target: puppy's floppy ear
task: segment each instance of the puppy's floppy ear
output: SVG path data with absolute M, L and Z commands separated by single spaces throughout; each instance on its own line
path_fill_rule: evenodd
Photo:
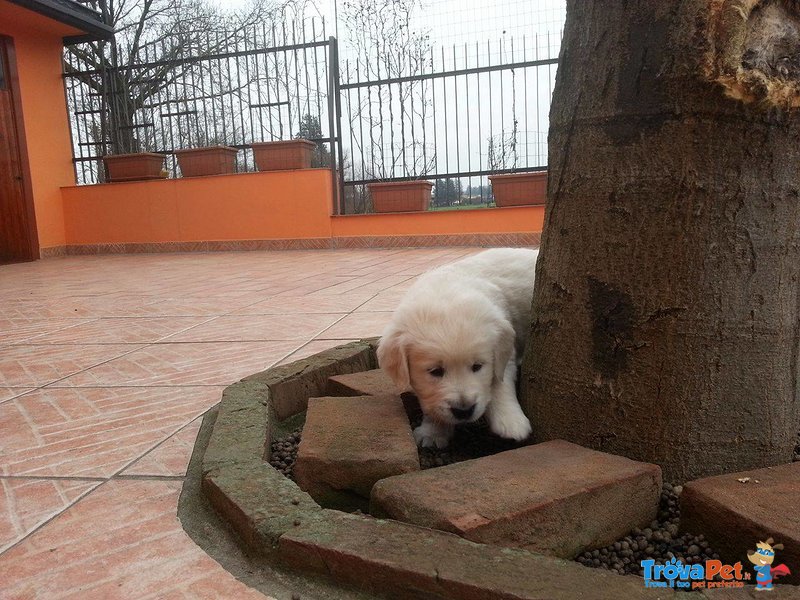
M 499 319 L 497 325 L 497 336 L 494 348 L 494 379 L 502 382 L 506 367 L 514 352 L 516 335 L 512 326 L 506 319 Z
M 407 390 L 410 386 L 410 380 L 407 351 L 408 342 L 406 334 L 391 325 L 384 331 L 378 346 L 377 353 L 379 365 L 389 376 L 401 391 Z

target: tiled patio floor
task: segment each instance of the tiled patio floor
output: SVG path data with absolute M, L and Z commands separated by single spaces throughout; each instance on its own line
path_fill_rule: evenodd
M 86 599 L 207 598 L 258 598 L 262 595 L 245 587 L 200 550 L 182 530 L 176 516 L 178 496 L 202 414 L 219 401 L 222 388 L 246 375 L 360 337 L 378 335 L 401 295 L 418 273 L 478 250 L 465 248 L 418 250 L 362 250 L 70 257 L 0 267 L 0 594 L 0 598 Z

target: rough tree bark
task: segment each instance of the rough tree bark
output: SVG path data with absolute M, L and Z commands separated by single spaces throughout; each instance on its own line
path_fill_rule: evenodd
M 800 236 L 800 119 L 797 114 L 800 58 L 798 0 L 739 1 L 721 0 L 632 1 L 570 0 L 550 118 L 548 201 L 532 311 L 531 335 L 523 365 L 521 400 L 539 440 L 563 438 L 594 448 L 662 465 L 667 480 L 679 482 L 705 475 L 789 462 L 800 422 L 798 387 Z

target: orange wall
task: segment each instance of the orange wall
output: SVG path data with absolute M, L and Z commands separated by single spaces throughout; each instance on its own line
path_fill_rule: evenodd
M 372 215 L 332 216 L 331 173 L 325 169 L 310 169 L 301 171 L 286 171 L 68 187 L 62 188 L 67 245 L 286 239 L 318 239 L 410 235 L 520 233 L 541 231 L 544 209 L 540 206 Z
M 541 232 L 544 218 L 544 206 L 521 206 L 519 207 L 484 209 L 465 209 L 446 211 L 429 211 L 417 213 L 350 215 L 332 217 L 332 233 L 334 237 L 406 235 L 464 234 Z
M 24 123 L 40 247 L 117 243 L 332 238 L 374 236 L 540 232 L 543 220 L 543 206 L 378 215 L 332 216 L 331 178 L 328 170 L 293 171 L 75 187 L 68 118 L 61 76 L 62 36 L 79 33 L 68 27 L 4 1 L 0 0 L 0 34 L 11 36 L 15 45 Z
M 66 244 L 73 245 L 112 243 L 128 243 L 329 238 L 331 234 L 331 173 L 323 168 L 300 171 L 284 171 L 150 181 L 67 187 L 62 190 L 66 228 Z
M 74 175 L 68 119 L 61 73 L 62 36 L 77 34 L 76 30 L 11 4 L 4 0 L 0 0 L 0 34 L 10 36 L 13 40 L 15 49 L 27 149 L 40 248 L 65 245 L 64 219 L 60 187 L 74 183 Z

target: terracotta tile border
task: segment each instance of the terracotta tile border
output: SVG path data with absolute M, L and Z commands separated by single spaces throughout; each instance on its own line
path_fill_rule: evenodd
M 459 234 L 395 236 L 371 236 L 294 239 L 174 242 L 140 243 L 118 243 L 58 246 L 40 249 L 41 258 L 47 258 L 63 256 L 156 253 L 216 252 L 282 250 L 395 248 L 473 246 L 498 247 L 537 246 L 540 242 L 541 234 L 537 232 L 523 233 Z
M 257 373 L 225 389 L 202 464 L 202 490 L 216 511 L 229 523 L 250 550 L 277 565 L 345 585 L 356 586 L 360 591 L 399 598 L 504 599 L 564 599 L 582 597 L 604 600 L 675 597 L 673 590 L 647 590 L 640 577 L 622 576 L 526 551 L 477 544 L 447 533 L 396 522 L 323 509 L 293 482 L 271 467 L 265 459 L 274 431 L 283 427 L 279 419 L 290 417 L 300 418 L 310 396 L 323 395 L 328 377 L 376 368 L 375 338 L 343 345 L 296 362 Z
M 67 246 L 54 246 L 50 247 L 40 248 L 40 258 L 50 258 L 63 256 L 67 255 Z

